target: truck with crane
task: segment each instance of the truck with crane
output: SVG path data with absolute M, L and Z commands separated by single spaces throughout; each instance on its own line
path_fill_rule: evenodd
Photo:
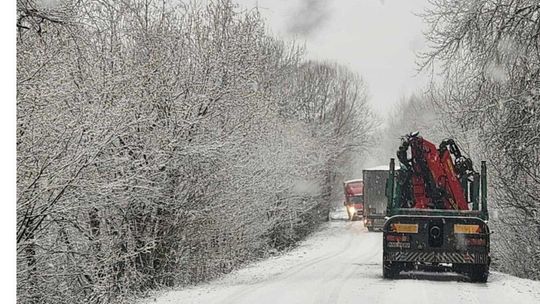
M 475 172 L 471 159 L 462 155 L 458 146 L 453 139 L 444 139 L 438 147 L 421 137 L 417 131 L 403 137 L 397 153 L 400 166 L 399 170 L 394 169 L 395 159 L 391 159 L 386 188 L 386 195 L 388 199 L 386 214 L 387 218 L 383 228 L 383 278 L 394 278 L 402 271 L 418 269 L 446 269 L 465 274 L 474 282 L 486 282 L 489 274 L 490 258 L 490 231 L 488 225 L 489 216 L 487 206 L 487 174 L 486 163 L 482 160 L 480 173 Z

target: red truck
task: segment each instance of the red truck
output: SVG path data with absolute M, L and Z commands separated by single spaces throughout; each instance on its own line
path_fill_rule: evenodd
M 344 204 L 346 208 L 349 220 L 359 220 L 363 215 L 363 181 L 360 179 L 353 179 L 355 180 L 344 181 L 344 188 L 345 200 Z

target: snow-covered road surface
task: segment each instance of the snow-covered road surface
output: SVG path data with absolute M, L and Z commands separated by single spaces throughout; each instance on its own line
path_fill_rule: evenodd
M 421 272 L 402 274 L 398 280 L 383 280 L 381 271 L 382 247 L 381 233 L 366 231 L 361 222 L 331 221 L 321 230 L 302 242 L 298 248 L 283 255 L 253 264 L 209 283 L 188 288 L 160 292 L 146 299 L 141 303 L 231 303 L 366 303 L 418 304 L 423 303 L 451 304 L 464 303 L 540 303 L 540 282 L 516 278 L 502 273 L 492 272 L 487 284 L 469 283 L 466 277 L 451 273 L 427 273 Z

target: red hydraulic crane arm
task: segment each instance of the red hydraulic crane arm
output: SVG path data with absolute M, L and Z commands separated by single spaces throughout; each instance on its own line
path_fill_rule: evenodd
M 469 210 L 468 205 L 463 188 L 459 179 L 469 167 L 472 171 L 472 164 L 469 159 L 463 157 L 453 140 L 446 140 L 442 142 L 439 149 L 432 143 L 417 135 L 419 133 L 413 133 L 405 137 L 398 151 L 398 157 L 401 163 L 412 170 L 412 192 L 414 204 L 413 208 L 425 209 L 429 208 L 440 209 Z M 459 166 L 459 170 L 456 170 L 451 154 L 456 157 L 456 162 Z M 410 146 L 411 150 L 411 159 L 407 159 L 407 151 Z

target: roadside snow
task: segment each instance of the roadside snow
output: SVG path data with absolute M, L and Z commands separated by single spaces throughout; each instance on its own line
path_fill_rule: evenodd
M 283 255 L 256 263 L 211 282 L 188 288 L 160 292 L 139 302 L 160 304 L 181 303 L 351 303 L 431 303 L 435 301 L 439 304 L 474 303 L 540 303 L 540 282 L 522 279 L 495 272 L 491 273 L 488 284 L 474 284 L 467 281 L 466 277 L 451 273 L 433 273 L 415 272 L 403 274 L 396 280 L 384 280 L 381 274 L 382 239 L 380 233 L 368 233 L 360 222 L 350 222 L 342 220 L 329 222 L 326 227 L 302 243 L 294 250 Z

